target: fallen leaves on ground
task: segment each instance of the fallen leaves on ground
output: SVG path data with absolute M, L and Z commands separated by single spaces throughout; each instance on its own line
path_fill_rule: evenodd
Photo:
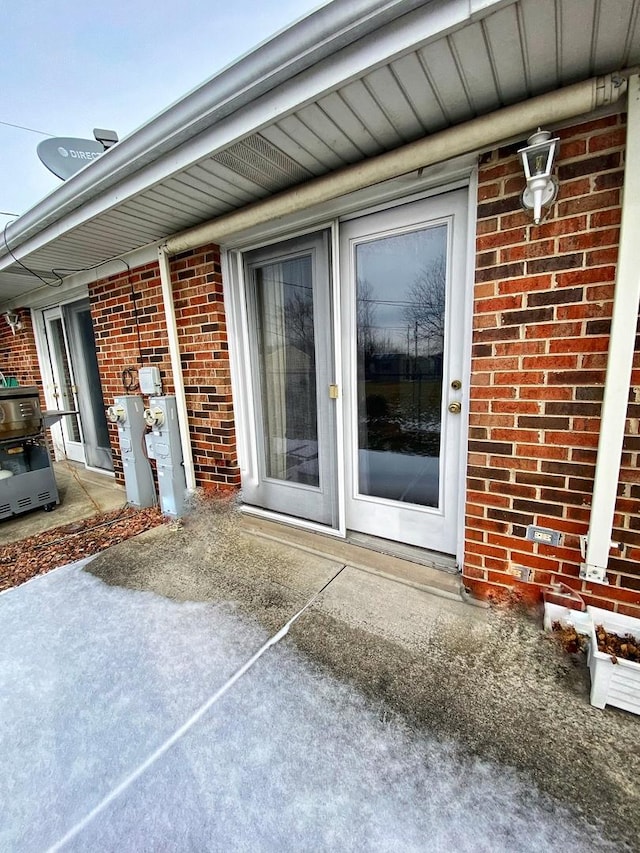
M 122 509 L 97 514 L 86 519 L 48 530 L 0 548 L 0 591 L 16 586 L 37 575 L 46 573 L 52 569 L 96 554 L 107 548 L 163 523 L 166 519 L 157 507 L 139 509 L 128 506 Z

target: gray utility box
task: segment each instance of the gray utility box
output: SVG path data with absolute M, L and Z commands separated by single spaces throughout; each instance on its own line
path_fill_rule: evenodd
M 50 456 L 44 440 L 31 438 L 0 443 L 0 471 L 7 472 L 10 476 L 4 474 L 0 480 L 0 520 L 43 506 L 47 510 L 53 509 L 60 501 Z
M 186 496 L 186 483 L 175 396 L 150 397 L 149 407 L 145 412 L 145 420 L 151 431 L 148 441 L 152 456 L 156 462 L 161 509 L 163 513 L 172 516 L 179 516 L 184 513 Z
M 145 430 L 143 401 L 140 396 L 128 395 L 114 398 L 114 403 L 107 411 L 107 417 L 117 426 L 127 499 L 130 504 L 139 508 L 150 507 L 157 503 L 152 470 L 146 454 L 145 443 Z

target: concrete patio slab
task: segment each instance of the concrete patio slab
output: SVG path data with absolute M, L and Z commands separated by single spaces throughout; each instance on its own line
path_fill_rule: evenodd
M 0 847 L 18 853 L 98 850 L 102 853 L 198 850 L 284 853 L 305 850 L 381 853 L 455 849 L 461 853 L 563 853 L 567 848 L 611 853 L 623 848 L 532 785 L 527 775 L 502 762 L 481 760 L 456 742 L 409 723 L 378 698 L 369 696 L 301 652 L 296 640 L 285 637 L 276 646 L 264 645 L 268 635 L 256 620 L 240 613 L 236 601 L 200 602 L 176 601 L 153 593 L 107 585 L 85 570 L 70 565 L 0 596 L 0 712 L 5 724 L 0 731 L 1 778 Z M 294 627 L 306 637 L 323 627 L 321 603 L 315 611 L 306 611 Z M 234 681 L 249 659 L 256 662 Z M 298 571 L 305 575 L 305 554 Z
M 94 696 L 102 702 L 101 682 L 125 685 L 112 694 L 125 729 L 131 707 L 151 707 L 147 720 L 137 723 L 143 747 L 78 804 L 56 828 L 62 831 L 90 809 L 168 732 L 163 708 L 178 727 L 230 670 L 219 662 L 238 663 L 314 599 L 285 636 L 216 706 L 172 755 L 126 794 L 105 825 L 99 822 L 69 850 L 93 849 L 99 839 L 103 850 L 157 849 L 156 823 L 169 849 L 280 850 L 316 849 L 373 850 L 401 849 L 514 850 L 634 850 L 640 833 L 640 798 L 636 783 L 640 770 L 636 717 L 620 711 L 592 709 L 585 661 L 564 655 L 542 632 L 539 615 L 473 608 L 444 589 L 440 596 L 419 587 L 421 566 L 380 563 L 380 554 L 356 567 L 321 552 L 323 536 L 302 546 L 287 541 L 288 530 L 257 534 L 231 506 L 201 504 L 180 524 L 156 528 L 100 554 L 85 569 L 86 578 L 57 600 L 44 587 L 55 583 L 56 572 L 28 584 L 38 608 L 51 606 L 49 621 L 35 614 L 34 631 L 44 625 L 40 645 L 51 656 L 57 633 L 76 635 L 78 646 L 96 650 L 82 664 Z M 216 846 L 190 836 L 194 823 L 224 840 Z M 72 627 L 89 612 L 93 595 L 104 601 L 88 627 Z M 207 642 L 193 641 L 184 614 L 206 628 Z M 83 720 L 94 701 L 71 693 Z M 393 771 L 379 757 L 397 754 L 404 756 Z M 392 808 L 378 830 L 385 797 Z M 20 587 L 0 599 L 1 604 L 22 595 Z M 401 779 L 411 780 L 398 801 L 396 794 Z M 359 761 L 375 743 L 373 763 Z M 42 677 L 55 678 L 56 664 L 44 668 Z M 153 685 L 151 706 L 142 693 L 148 683 Z M 177 809 L 167 790 L 182 792 Z M 98 626 L 109 624 L 107 647 Z M 363 834 L 350 835 L 346 828 L 363 825 Z M 226 626 L 223 645 L 216 647 L 216 636 Z M 89 594 L 84 605 L 67 598 Z M 397 818 L 401 813 L 409 822 L 403 830 Z M 79 683 L 71 668 L 66 683 Z M 448 829 L 436 817 L 447 813 Z M 28 613 L 15 624 L 29 625 Z M 31 743 L 26 729 L 21 742 Z
M 374 568 L 347 566 L 289 632 L 290 639 L 308 659 L 352 686 L 378 705 L 383 713 L 398 714 L 417 730 L 460 743 L 469 754 L 503 764 L 527 775 L 534 787 L 554 797 L 574 814 L 596 822 L 623 848 L 640 838 L 640 793 L 632 780 L 640 774 L 640 749 L 637 744 L 637 717 L 614 709 L 596 710 L 589 703 L 589 678 L 584 660 L 567 656 L 543 634 L 541 614 L 479 609 L 454 599 L 446 589 L 444 597 L 406 583 L 398 566 L 398 578 L 380 570 L 379 555 L 373 555 Z M 320 557 L 325 537 L 316 537 L 315 553 L 285 542 L 291 531 L 283 526 L 280 542 L 249 531 L 241 514 L 232 511 L 212 512 L 205 508 L 186 519 L 182 530 L 159 528 L 102 554 L 91 565 L 90 570 L 108 583 L 154 592 L 177 600 L 228 601 L 273 634 L 298 610 L 305 598 L 343 564 L 329 547 L 329 559 Z M 425 569 L 406 566 L 407 577 Z

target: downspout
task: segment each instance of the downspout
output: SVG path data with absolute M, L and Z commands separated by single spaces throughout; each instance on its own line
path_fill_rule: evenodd
M 191 443 L 190 439 L 188 415 L 177 328 L 169 261 L 167 254 L 161 246 L 158 250 L 159 265 L 164 309 L 167 326 L 170 359 L 173 376 L 184 468 L 185 472 L 187 491 L 192 493 L 196 488 L 195 475 Z
M 586 540 L 586 556 L 580 572 L 580 578 L 607 584 L 606 570 L 608 565 L 613 526 L 633 364 L 640 298 L 640 77 L 635 73 L 628 81 L 628 116 L 620 241 L 609 348 L 590 522 Z
M 370 186 L 455 157 L 484 150 L 495 145 L 496 141 L 528 134 L 538 126 L 556 124 L 591 112 L 601 106 L 616 103 L 626 89 L 624 78 L 633 72 L 629 70 L 581 82 L 525 101 L 447 129 L 394 150 L 318 178 L 205 224 L 198 226 L 168 239 L 164 247 L 169 256 L 212 242 L 219 243 L 235 233 L 263 224 Z

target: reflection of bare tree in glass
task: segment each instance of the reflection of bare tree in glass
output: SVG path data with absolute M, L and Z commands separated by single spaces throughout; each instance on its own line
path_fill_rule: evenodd
M 376 342 L 375 321 L 376 307 L 373 297 L 373 291 L 371 285 L 365 280 L 358 279 L 357 286 L 357 345 L 359 358 L 365 366 L 369 364 L 371 359 L 377 350 Z
M 408 292 L 408 304 L 405 309 L 405 316 L 413 334 L 422 345 L 422 352 L 426 354 L 438 354 L 443 352 L 444 344 L 444 331 L 446 284 L 446 259 L 441 256 L 434 260 L 426 267 L 422 271 L 412 284 Z
M 393 383 L 394 378 L 383 372 L 383 365 L 394 348 L 390 338 L 378 325 L 378 303 L 375 297 L 375 291 L 369 282 L 363 279 L 357 279 L 357 342 L 358 364 L 359 428 L 359 447 L 381 448 L 390 429 L 394 430 L 392 410 L 393 406 L 389 393 L 389 379 Z
M 287 321 L 287 334 L 289 344 L 310 356 L 314 356 L 313 302 L 311 288 L 298 286 L 286 288 L 286 296 L 285 309 Z
M 375 357 L 391 352 L 394 348 L 389 335 L 382 332 L 377 324 L 377 305 L 373 289 L 367 280 L 358 279 L 357 286 L 357 341 L 358 355 L 360 363 L 368 368 Z
M 407 323 L 407 351 L 412 353 L 412 393 L 403 412 L 406 432 L 412 435 L 416 446 L 428 455 L 438 455 L 440 439 L 441 383 L 442 374 L 445 328 L 446 276 L 446 258 L 440 255 L 424 267 L 407 290 L 407 303 L 404 310 L 404 316 Z

